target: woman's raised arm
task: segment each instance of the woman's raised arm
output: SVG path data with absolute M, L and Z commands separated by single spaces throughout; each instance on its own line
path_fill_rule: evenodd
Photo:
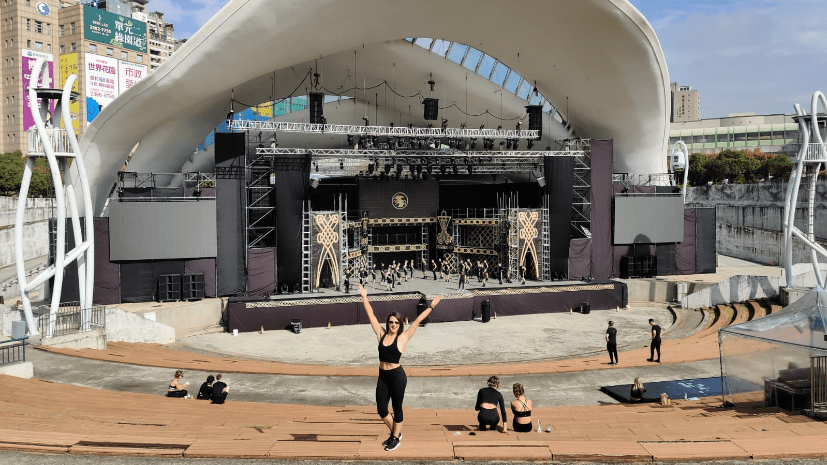
M 367 296 L 367 292 L 365 288 L 359 283 L 358 287 L 360 295 L 361 295 L 364 307 L 372 328 L 376 334 L 377 338 L 381 338 L 383 333 L 383 329 L 377 319 L 375 315 L 371 305 L 368 300 Z

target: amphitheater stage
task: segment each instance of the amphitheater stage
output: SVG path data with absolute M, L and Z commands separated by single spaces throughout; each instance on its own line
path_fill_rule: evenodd
M 396 311 L 409 320 L 415 319 L 417 303 L 423 295 L 429 301 L 438 295 L 443 295 L 437 311 L 431 313 L 430 322 L 466 321 L 480 316 L 482 301 L 490 301 L 492 315 L 504 316 L 567 312 L 587 302 L 593 310 L 624 308 L 627 303 L 626 284 L 618 281 L 584 282 L 576 281 L 528 282 L 524 285 L 519 284 L 482 286 L 474 280 L 466 290 L 458 291 L 456 282 L 444 283 L 419 277 L 396 287 L 395 291 L 388 292 L 368 286 L 369 298 L 377 318 L 382 322 L 389 313 Z M 229 330 L 243 332 L 284 329 L 291 325 L 291 320 L 300 319 L 303 327 L 322 327 L 330 324 L 335 326 L 368 323 L 356 288 L 352 288 L 350 294 L 330 291 L 320 293 L 275 295 L 267 299 L 247 297 L 230 299 L 228 307 Z

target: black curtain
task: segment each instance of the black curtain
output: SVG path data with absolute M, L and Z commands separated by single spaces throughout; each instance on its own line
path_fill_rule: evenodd
M 673 242 L 668 244 L 657 244 L 656 247 L 657 269 L 657 276 L 677 275 L 677 271 L 675 257 L 675 248 L 676 246 Z
M 612 274 L 612 206 L 613 140 L 593 140 L 591 144 L 591 216 L 590 220 L 592 237 L 592 248 L 591 277 L 598 279 L 609 279 Z
M 74 261 L 64 268 L 62 282 L 60 298 L 60 302 L 75 302 L 79 301 L 79 282 L 77 266 L 77 261 Z M 49 229 L 52 233 L 49 234 L 49 240 L 50 244 L 49 253 L 49 264 L 54 265 L 56 261 L 56 244 L 54 240 L 56 236 L 57 220 L 53 218 L 49 220 Z M 75 246 L 73 227 L 72 222 L 70 218 L 65 218 L 65 227 L 64 254 L 72 250 Z M 49 287 L 54 293 L 54 277 L 49 279 Z M 81 218 L 81 230 L 85 232 L 85 224 L 83 218 Z
M 93 220 L 94 228 L 94 234 L 95 280 L 93 292 L 93 303 L 98 304 L 107 305 L 120 303 L 120 267 L 118 263 L 114 263 L 110 261 L 109 237 L 109 218 L 105 217 L 98 217 Z
M 274 160 L 273 170 L 275 181 L 277 219 L 276 228 L 278 266 L 277 283 L 287 283 L 292 286 L 301 280 L 302 253 L 301 244 L 303 203 L 308 194 L 310 187 L 309 177 L 311 164 L 311 153 L 297 155 L 284 155 Z
M 716 209 L 714 208 L 699 208 L 695 210 L 696 214 L 696 219 L 695 228 L 696 232 L 695 269 L 696 273 L 716 273 Z
M 249 254 L 248 295 L 258 296 L 262 296 L 273 293 L 276 288 L 276 251 L 272 248 L 255 248 L 249 250 Z M 291 290 L 295 283 L 290 283 Z
M 200 273 L 204 275 L 204 296 L 208 298 L 216 297 L 216 262 L 215 258 L 203 258 L 201 259 L 191 259 L 186 261 L 185 266 L 185 274 L 193 274 Z
M 676 262 L 677 274 L 681 275 L 696 274 L 696 268 L 695 257 L 696 253 L 695 234 L 695 225 L 696 215 L 694 209 L 684 209 L 684 234 L 683 241 L 676 246 Z
M 245 209 L 246 192 L 243 173 L 245 150 L 245 133 L 215 133 L 215 163 L 217 176 L 215 193 L 216 197 L 217 246 L 216 269 L 216 296 L 237 296 L 245 294 L 246 290 L 245 247 L 243 214 Z
M 569 246 L 569 255 L 568 262 L 569 268 L 566 276 L 571 279 L 577 279 L 590 276 L 591 260 L 591 238 L 581 238 L 579 239 L 571 239 Z
M 574 161 L 572 157 L 544 157 L 544 174 L 546 181 L 546 194 L 548 198 L 549 230 L 550 244 L 550 271 L 552 276 L 559 275 L 568 275 L 569 241 L 571 234 L 571 225 L 574 173 Z

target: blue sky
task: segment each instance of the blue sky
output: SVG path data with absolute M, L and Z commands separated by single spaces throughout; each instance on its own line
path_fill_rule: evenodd
M 794 102 L 809 106 L 811 95 L 816 90 L 827 91 L 827 0 L 629 0 L 646 17 L 655 29 L 666 57 L 671 80 L 691 86 L 700 92 L 702 118 L 719 117 L 733 113 L 753 111 L 759 114 L 792 113 Z M 188 38 L 229 0 L 151 0 L 150 9 L 164 12 L 167 20 L 174 23 L 177 38 Z

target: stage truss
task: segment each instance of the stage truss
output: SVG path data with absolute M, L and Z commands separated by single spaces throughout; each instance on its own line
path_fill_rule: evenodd
M 431 127 L 421 128 L 417 127 L 375 126 L 330 124 L 320 124 L 233 119 L 228 122 L 228 130 L 233 131 L 246 131 L 255 130 L 263 132 L 287 132 L 321 134 L 337 134 L 355 136 L 388 136 L 400 138 L 447 138 L 502 139 L 522 139 L 537 140 L 540 136 L 540 131 L 532 130 L 476 129 Z

